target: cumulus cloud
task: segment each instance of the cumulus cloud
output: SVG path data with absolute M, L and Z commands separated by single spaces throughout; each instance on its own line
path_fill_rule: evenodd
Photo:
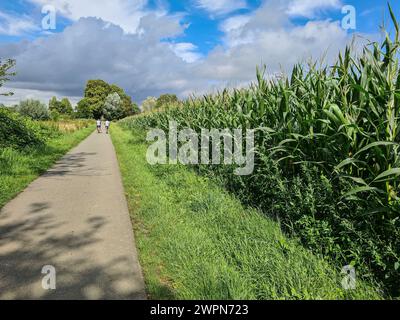
M 214 69 L 214 78 L 227 79 L 239 83 L 245 82 L 254 74 L 256 65 L 266 65 L 269 72 L 274 73 L 282 71 L 289 72 L 294 64 L 311 58 L 319 59 L 326 54 L 326 62 L 331 61 L 345 45 L 349 43 L 349 36 L 341 27 L 339 22 L 320 20 L 311 20 L 304 25 L 292 24 L 286 1 L 272 0 L 267 2 L 252 14 L 234 16 L 224 21 L 219 28 L 225 32 L 224 39 L 224 46 L 217 47 L 208 57 L 206 67 L 201 68 L 200 72 L 207 73 Z
M 86 17 L 96 17 L 120 26 L 125 32 L 136 33 L 141 19 L 149 13 L 146 9 L 149 0 L 83 0 L 27 0 L 31 3 L 38 6 L 50 5 L 54 6 L 58 14 L 63 16 L 73 21 L 77 21 L 81 18 Z M 162 9 L 154 11 L 158 14 L 161 15 L 166 14 Z
M 247 7 L 247 2 L 244 0 L 195 0 L 197 7 L 205 10 L 212 14 L 217 15 L 222 15 L 230 13 Z
M 314 18 L 317 14 L 323 10 L 330 9 L 338 8 L 342 6 L 341 0 L 294 0 L 290 2 L 287 13 L 292 16 L 301 16 L 309 18 Z
M 173 43 L 175 44 L 171 44 L 171 48 L 176 55 L 181 58 L 186 62 L 191 63 L 195 62 L 201 59 L 202 55 L 201 54 L 197 52 L 198 48 L 198 47 L 191 43 Z
M 11 88 L 6 86 L 1 88 L 1 93 L 8 92 L 12 92 L 15 94 L 11 96 L 5 96 L 1 97 L 1 103 L 9 106 L 18 104 L 22 99 L 34 99 L 42 101 L 47 102 L 54 96 L 60 100 L 65 97 L 65 96 L 56 91 L 52 91 L 38 90 L 29 89 Z M 67 96 L 72 104 L 75 105 L 83 98 L 79 96 Z
M 180 25 L 179 21 L 164 17 L 147 16 L 138 26 L 144 31 L 139 34 L 126 34 L 120 27 L 97 18 L 82 18 L 61 33 L 44 38 L 40 38 L 32 42 L 9 45 L 3 45 L 0 49 L 0 57 L 14 57 L 17 61 L 17 75 L 12 83 L 14 88 L 59 92 L 63 95 L 74 96 L 81 96 L 86 80 L 99 78 L 112 83 L 117 83 L 126 89 L 136 99 L 140 100 L 151 94 L 159 94 L 169 90 L 177 92 L 184 90 L 189 82 L 189 76 L 184 72 L 186 63 L 171 50 L 170 44 L 159 40 L 165 37 L 174 36 L 184 31 L 184 27 Z
M 226 50 L 222 47 L 218 48 L 211 53 L 207 60 L 206 67 L 202 67 L 199 72 L 205 75 L 213 72 L 214 78 L 219 80 L 230 79 L 239 83 L 246 82 L 254 77 L 256 66 L 267 65 L 267 71 L 271 74 L 282 71 L 288 74 L 291 68 L 295 63 L 308 60 L 310 58 L 321 59 L 327 49 L 328 53 L 327 61 L 330 61 L 349 40 L 346 35 L 340 27 L 338 23 L 333 23 L 326 21 L 317 21 L 313 22 L 308 22 L 305 26 L 288 29 L 282 28 L 278 30 L 248 31 L 243 33 L 243 38 L 248 39 L 248 43 L 241 43 L 235 38 L 235 45 Z M 250 33 L 251 37 L 247 34 Z
M 220 25 L 220 30 L 226 33 L 232 32 L 233 30 L 237 30 L 242 28 L 243 27 L 249 22 L 251 17 L 247 15 L 237 15 L 239 16 L 234 16 L 227 19 Z
M 29 16 L 24 15 L 20 16 L 16 16 L 12 15 L 2 12 L 0 12 L 0 34 L 14 36 L 18 36 L 22 34 L 36 31 L 39 29 L 32 20 Z
M 255 67 L 266 63 L 268 73 L 278 72 L 283 69 L 289 72 L 293 64 L 311 57 L 318 59 L 327 53 L 327 60 L 331 60 L 350 40 L 346 31 L 340 28 L 339 22 L 314 19 L 303 25 L 297 25 L 292 22 L 287 0 L 269 0 L 251 14 L 230 17 L 220 24 L 220 30 L 225 34 L 221 45 L 217 46 L 206 56 L 199 55 L 194 44 L 187 42 L 179 42 L 172 40 L 185 33 L 186 27 L 177 16 L 147 14 L 140 19 L 135 33 L 127 33 L 125 29 L 115 24 L 96 18 L 82 18 L 66 28 L 63 32 L 29 42 L 0 45 L 0 57 L 16 57 L 18 75 L 8 86 L 22 90 L 38 90 L 42 92 L 55 92 L 62 96 L 82 97 L 85 84 L 88 79 L 100 79 L 120 85 L 137 101 L 143 100 L 148 96 L 157 96 L 163 93 L 175 93 L 184 98 L 192 93 L 201 94 L 227 86 L 244 86 L 255 79 Z M 27 91 L 18 91 L 17 94 L 23 94 Z

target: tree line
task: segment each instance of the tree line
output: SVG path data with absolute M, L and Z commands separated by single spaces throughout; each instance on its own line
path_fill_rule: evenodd
M 86 86 L 83 99 L 78 102 L 75 109 L 68 98 L 57 99 L 57 97 L 52 97 L 47 105 L 39 100 L 33 99 L 29 99 L 23 100 L 8 109 L 19 113 L 34 120 L 57 120 L 61 117 L 66 118 L 95 119 L 103 118 L 110 120 L 117 120 L 137 114 L 140 110 L 136 103 L 132 102 L 132 98 L 125 93 L 123 89 L 113 84 L 111 85 L 102 80 L 89 80 Z M 9 76 L 13 74 L 7 72 L 15 63 L 2 64 L 1 70 L 3 82 L 7 81 Z M 12 93 L 4 93 L 1 95 L 12 95 Z
M 9 107 L 9 110 L 15 111 L 25 116 L 35 120 L 57 120 L 61 118 L 96 119 L 118 120 L 135 115 L 141 112 L 148 112 L 161 109 L 166 106 L 171 104 L 175 105 L 179 103 L 178 97 L 174 94 L 163 94 L 159 98 L 153 97 L 148 97 L 139 107 L 125 91 L 117 85 L 108 83 L 103 80 L 88 80 L 84 92 L 84 96 L 74 108 L 68 98 L 63 98 L 60 100 L 56 97 L 52 97 L 47 104 L 35 99 L 30 99 L 24 100 L 13 106 Z M 16 73 L 10 71 L 15 67 L 16 61 L 10 59 L 3 62 L 0 61 L 0 87 Z M 14 95 L 11 91 L 0 95 Z

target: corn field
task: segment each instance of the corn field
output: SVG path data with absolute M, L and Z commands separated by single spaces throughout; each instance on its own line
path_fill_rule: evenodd
M 181 128 L 190 128 L 200 132 L 201 128 L 251 128 L 257 130 L 257 150 L 256 169 L 251 177 L 234 177 L 231 170 L 220 167 L 197 168 L 203 173 L 222 177 L 227 188 L 235 193 L 246 203 L 261 209 L 265 213 L 278 219 L 286 231 L 301 240 L 305 246 L 340 265 L 353 264 L 359 271 L 360 276 L 377 280 L 389 295 L 400 296 L 400 162 L 399 154 L 400 138 L 400 83 L 399 60 L 400 36 L 399 25 L 391 10 L 396 32 L 393 36 L 388 34 L 382 44 L 370 43 L 357 55 L 349 47 L 340 54 L 335 64 L 329 67 L 318 67 L 318 63 L 306 65 L 299 64 L 294 67 L 291 76 L 278 79 L 266 79 L 264 69 L 257 69 L 257 82 L 246 89 L 219 92 L 219 94 L 190 99 L 177 106 L 167 106 L 161 111 L 126 120 L 122 123 L 128 128 L 160 128 L 167 131 L 169 120 L 177 121 Z

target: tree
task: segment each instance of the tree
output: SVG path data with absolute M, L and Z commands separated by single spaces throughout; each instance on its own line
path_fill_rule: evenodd
M 28 99 L 29 100 L 21 101 L 17 109 L 18 112 L 23 116 L 28 117 L 34 120 L 48 120 L 50 117 L 49 111 L 46 105 L 39 101 L 38 100 Z
M 123 106 L 123 102 L 118 93 L 113 93 L 109 95 L 108 95 L 105 102 L 103 114 L 104 114 L 105 118 L 109 120 L 114 119 L 120 119 L 123 117 L 124 113 Z
M 103 110 L 105 101 L 107 97 L 111 92 L 111 89 L 109 84 L 102 80 L 89 80 L 86 87 L 85 92 L 85 97 L 90 106 L 91 112 L 93 116 L 92 117 L 97 119 L 103 117 Z
M 132 105 L 132 114 L 129 115 L 135 115 L 141 113 L 141 111 L 138 105 L 139 104 L 137 104 L 133 102 Z
M 52 97 L 49 102 L 49 109 L 52 113 L 52 111 L 57 111 L 58 113 L 59 107 L 59 102 L 56 97 Z
M 107 97 L 112 94 L 117 94 L 120 98 L 121 101 L 120 112 L 113 112 L 113 118 L 111 120 L 123 118 L 140 112 L 136 104 L 132 103 L 131 97 L 126 94 L 123 89 L 115 85 L 111 85 L 102 80 L 89 80 L 87 83 L 83 100 L 78 103 L 77 112 L 79 117 L 92 118 L 99 118 L 106 116 L 105 111 L 105 105 Z M 108 113 L 107 116 L 111 116 Z
M 147 112 L 151 111 L 156 108 L 157 102 L 157 98 L 153 97 L 147 97 L 142 103 L 141 109 L 143 112 Z
M 16 73 L 14 72 L 10 72 L 8 71 L 14 67 L 16 63 L 15 60 L 9 59 L 4 63 L 2 63 L 1 59 L 0 62 L 0 87 L 2 87 L 3 86 L 5 82 L 9 81 L 11 76 L 15 76 Z M 14 94 L 11 92 L 8 93 L 0 93 L 0 96 L 9 96 Z
M 178 97 L 174 94 L 163 94 L 165 95 L 161 95 L 157 100 L 157 102 L 155 108 L 156 109 L 158 109 L 166 105 L 168 105 L 176 103 L 179 101 Z
M 122 101 L 122 104 L 123 114 L 121 114 L 121 118 L 127 117 L 136 114 L 140 113 L 140 110 L 137 104 L 133 103 L 131 97 L 126 94 L 123 89 L 115 85 L 110 85 L 111 93 L 117 93 L 120 97 Z
M 61 115 L 72 115 L 73 111 L 72 105 L 68 99 L 69 98 L 64 98 L 60 101 L 58 101 L 56 97 L 52 97 L 50 101 L 49 102 L 49 109 L 51 112 L 55 112 Z
M 87 119 L 94 118 L 94 116 L 93 111 L 88 98 L 84 98 L 78 102 L 76 110 L 77 110 L 77 117 L 79 118 L 83 118 Z
M 73 111 L 73 108 L 68 98 L 63 98 L 61 101 L 61 106 L 62 114 L 72 115 Z

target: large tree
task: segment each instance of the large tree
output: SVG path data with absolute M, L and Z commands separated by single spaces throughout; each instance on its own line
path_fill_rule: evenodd
M 94 117 L 93 111 L 88 99 L 86 97 L 78 102 L 76 110 L 77 110 L 77 117 L 82 118 L 89 119 Z
M 78 104 L 77 109 L 78 114 L 80 117 L 93 118 L 99 118 L 111 115 L 106 114 L 105 106 L 107 97 L 113 94 L 117 94 L 121 101 L 118 112 L 113 112 L 113 118 L 111 120 L 123 118 L 135 114 L 139 112 L 137 105 L 133 103 L 131 97 L 126 94 L 123 89 L 113 84 L 111 85 L 102 80 L 89 80 L 86 86 L 84 97 Z
M 110 87 L 111 91 L 111 94 L 115 93 L 118 94 L 121 99 L 122 105 L 121 104 L 122 111 L 121 118 L 131 116 L 140 112 L 139 108 L 136 104 L 132 102 L 132 98 L 125 93 L 123 89 L 115 85 L 111 85 Z
M 102 80 L 89 80 L 86 87 L 84 97 L 87 99 L 93 114 L 94 119 L 101 118 L 103 115 L 103 110 L 105 101 L 107 97 L 111 92 L 111 89 L 109 84 Z
M 123 107 L 123 102 L 118 93 L 113 93 L 109 95 L 108 95 L 105 102 L 104 109 L 103 113 L 105 118 L 109 120 L 114 119 L 119 119 L 123 118 L 124 112 L 122 105 Z
M 63 113 L 68 114 L 72 114 L 74 110 L 73 109 L 72 105 L 68 98 L 63 98 L 61 101 L 62 111 Z
M 56 112 L 63 115 L 72 115 L 73 111 L 73 108 L 68 98 L 64 98 L 60 101 L 58 101 L 56 97 L 52 97 L 49 102 L 49 110 L 52 112 Z

